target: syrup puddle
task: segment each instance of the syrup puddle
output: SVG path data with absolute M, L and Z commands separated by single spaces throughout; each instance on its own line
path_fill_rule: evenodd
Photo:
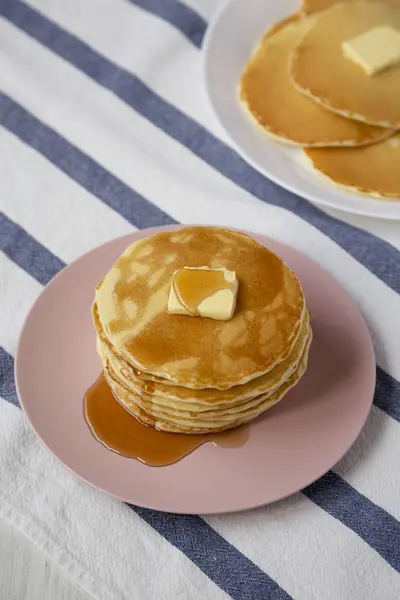
M 127 457 L 136 459 L 150 466 L 164 466 L 172 464 L 180 460 L 205 443 L 210 442 L 221 448 L 237 448 L 242 446 L 247 442 L 249 435 L 249 426 L 245 425 L 220 433 L 196 434 L 170 433 L 157 430 L 140 422 L 137 418 L 124 409 L 114 397 L 102 373 L 95 383 L 89 388 L 84 397 L 84 415 L 94 437 L 110 450 Z

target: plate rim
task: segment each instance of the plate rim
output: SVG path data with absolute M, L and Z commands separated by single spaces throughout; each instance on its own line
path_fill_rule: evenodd
M 266 235 L 236 228 L 229 228 L 246 233 L 264 245 L 268 244 L 269 240 L 280 246 L 287 247 L 324 271 L 332 278 L 345 294 L 360 317 L 368 345 L 370 365 L 371 387 L 371 398 L 361 426 L 356 434 L 331 465 L 324 469 L 309 481 L 289 493 L 284 493 L 273 500 L 261 501 L 234 508 L 198 511 L 175 508 L 171 505 L 160 508 L 156 501 L 143 503 L 110 491 L 94 483 L 64 462 L 47 443 L 31 420 L 29 407 L 25 404 L 20 388 L 20 383 L 22 378 L 19 374 L 23 357 L 22 343 L 34 314 L 35 307 L 41 302 L 43 296 L 56 280 L 63 277 L 66 271 L 74 268 L 75 264 L 86 259 L 90 255 L 94 254 L 102 248 L 113 245 L 117 240 L 121 241 L 126 240 L 128 245 L 136 239 L 140 239 L 155 232 L 179 230 L 186 227 L 197 226 L 207 226 L 222 227 L 218 225 L 201 225 L 177 224 L 141 229 L 109 240 L 82 254 L 58 272 L 42 290 L 30 308 L 25 318 L 20 332 L 14 364 L 14 371 L 16 391 L 21 408 L 26 416 L 37 438 L 60 464 L 76 477 L 85 482 L 93 488 L 119 500 L 140 507 L 167 513 L 198 515 L 225 514 L 237 513 L 270 505 L 292 496 L 315 482 L 330 470 L 347 454 L 358 438 L 362 431 L 368 418 L 373 402 L 376 379 L 376 361 L 372 338 L 363 315 L 358 306 L 346 289 L 337 280 L 331 273 L 315 260 L 287 243 L 277 240 Z M 122 459 L 127 460 L 122 455 Z
M 400 220 L 400 199 L 377 198 L 370 196 L 348 192 L 328 180 L 325 187 L 341 194 L 343 198 L 349 200 L 349 205 L 336 204 L 334 199 L 324 199 L 322 187 L 320 194 L 298 188 L 261 164 L 247 153 L 236 140 L 222 117 L 217 103 L 213 95 L 209 81 L 209 72 L 212 53 L 209 49 L 214 41 L 216 31 L 234 5 L 248 6 L 247 0 L 225 0 L 215 13 L 206 30 L 202 45 L 201 57 L 203 82 L 206 95 L 215 117 L 229 140 L 234 150 L 253 168 L 278 186 L 319 206 L 362 217 L 375 218 L 385 221 L 395 221 Z M 302 153 L 302 148 L 288 145 L 285 146 L 286 150 L 297 150 Z M 354 206 L 353 200 L 366 203 L 366 208 Z M 249 120 L 249 128 L 256 126 Z M 274 141 L 267 137 L 267 141 Z M 274 142 L 279 146 L 280 142 Z M 318 183 L 319 178 L 315 176 Z M 256 45 L 257 39 L 253 44 Z

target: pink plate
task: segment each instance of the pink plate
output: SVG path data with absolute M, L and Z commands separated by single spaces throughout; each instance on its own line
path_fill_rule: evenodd
M 159 510 L 180 513 L 204 514 L 243 510 L 273 502 L 300 490 L 324 474 L 342 457 L 359 435 L 371 407 L 375 383 L 375 362 L 371 339 L 362 317 L 350 297 L 326 271 L 298 251 L 259 235 L 253 236 L 280 255 L 297 274 L 303 286 L 312 318 L 314 336 L 307 374 L 283 401 L 252 423 L 248 442 L 241 448 L 223 449 L 207 443 L 174 465 L 154 468 L 110 452 L 93 438 L 84 420 L 82 400 L 85 392 L 98 376 L 100 369 L 90 311 L 96 285 L 129 243 L 163 229 L 159 228 L 134 233 L 108 243 L 88 253 L 66 268 L 47 286 L 33 307 L 24 325 L 16 359 L 16 383 L 21 404 L 38 436 L 54 455 L 72 471 L 90 484 L 116 497 L 134 504 Z

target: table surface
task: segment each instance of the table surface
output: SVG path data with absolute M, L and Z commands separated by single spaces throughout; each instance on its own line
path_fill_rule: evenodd
M 30 541 L 10 526 L 0 521 L 0 599 L 5 600 L 89 600 L 93 598 L 79 586 L 57 565 L 50 560 Z
M 10 526 L 0 521 L 0 599 L 15 600 L 90 600 L 91 596 L 79 586 L 56 564 L 47 557 L 31 542 Z M 326 212 L 351 224 L 367 230 L 385 239 L 396 247 L 400 249 L 400 223 L 395 221 L 374 220 L 367 218 L 339 213 L 330 209 Z

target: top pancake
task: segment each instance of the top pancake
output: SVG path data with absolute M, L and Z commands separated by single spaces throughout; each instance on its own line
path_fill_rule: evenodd
M 267 31 L 264 35 L 262 39 L 264 40 L 266 39 L 287 26 L 303 19 L 303 15 L 301 11 L 299 11 L 289 15 L 281 20 L 273 24 Z
M 305 36 L 292 55 L 291 73 L 295 83 L 304 93 L 328 108 L 344 116 L 380 126 L 396 128 L 400 127 L 400 65 L 396 65 L 372 76 L 368 76 L 363 69 L 344 56 L 341 45 L 345 41 L 353 38 L 375 27 L 385 25 L 400 30 L 400 10 L 383 3 L 368 1 L 354 1 L 336 5 L 318 15 L 315 24 Z
M 127 249 L 99 285 L 95 296 L 100 322 L 105 335 L 116 350 L 134 367 L 178 384 L 196 389 L 212 387 L 222 390 L 246 382 L 267 372 L 289 356 L 299 334 L 305 314 L 304 296 L 300 284 L 291 270 L 274 254 L 245 234 L 220 228 L 206 227 L 194 227 L 155 235 L 136 242 Z M 225 322 L 205 318 L 169 314 L 166 310 L 171 279 L 175 270 L 185 266 L 223 267 L 235 271 L 239 281 L 239 287 L 236 310 L 232 319 Z
M 303 0 L 301 7 L 303 14 L 310 15 L 325 10 L 338 3 L 343 2 L 352 2 L 355 0 Z M 400 8 L 400 0 L 384 0 L 384 3 L 392 6 L 396 8 Z
M 274 33 L 268 32 L 255 51 L 245 69 L 240 82 L 240 96 L 243 103 L 260 126 L 273 136 L 283 142 L 306 146 L 336 146 L 340 145 L 357 146 L 380 140 L 390 135 L 391 130 L 368 125 L 342 117 L 323 107 L 299 91 L 295 86 L 289 72 L 289 57 L 315 22 L 313 17 L 299 20 L 298 15 L 294 15 L 275 25 Z

